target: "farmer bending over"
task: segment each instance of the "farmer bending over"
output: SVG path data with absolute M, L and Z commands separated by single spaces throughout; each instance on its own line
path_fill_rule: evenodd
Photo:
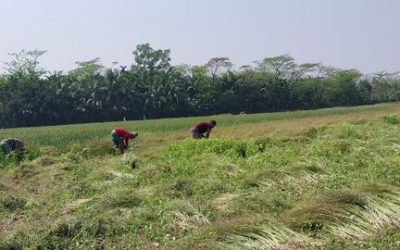
M 208 138 L 211 131 L 216 125 L 216 122 L 217 121 L 213 120 L 208 123 L 209 122 L 200 122 L 192 126 L 190 133 L 191 137 L 195 139 Z
M 138 136 L 138 132 L 130 132 L 122 128 L 116 128 L 111 131 L 112 140 L 114 144 L 113 149 L 114 147 L 114 154 L 116 149 L 120 149 L 121 153 L 125 153 L 124 152 L 128 147 L 128 141 L 137 137 Z
M 0 142 L 0 147 L 1 149 L 6 155 L 11 153 L 13 151 L 23 151 L 24 149 L 24 145 L 23 141 L 17 138 L 6 138 Z

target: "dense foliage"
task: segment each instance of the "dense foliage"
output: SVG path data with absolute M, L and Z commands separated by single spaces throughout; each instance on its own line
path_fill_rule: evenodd
M 345 70 L 328 67 L 318 63 L 297 64 L 289 55 L 265 58 L 256 62 L 254 66 L 245 66 L 235 69 L 229 59 L 225 57 L 211 58 L 207 64 L 194 66 L 184 65 L 173 66 L 170 62 L 170 50 L 155 50 L 148 44 L 139 44 L 133 52 L 134 62 L 130 68 L 114 65 L 109 68 L 102 66 L 98 58 L 89 61 L 77 62 L 77 67 L 69 72 L 51 72 L 41 68 L 38 59 L 45 51 L 23 51 L 12 54 L 10 62 L 6 63 L 7 73 L 0 75 L 0 127 L 31 126 L 102 121 L 186 116 L 244 112 L 248 113 L 356 105 L 400 100 L 400 79 L 397 75 L 383 72 L 370 76 L 362 75 L 357 69 Z

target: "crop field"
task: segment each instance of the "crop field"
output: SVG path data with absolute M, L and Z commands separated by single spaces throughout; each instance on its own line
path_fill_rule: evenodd
M 400 249 L 400 107 L 398 103 L 365 106 L 276 113 L 232 115 L 228 114 L 205 117 L 67 125 L 47 127 L 6 129 L 0 130 L 0 138 L 17 137 L 24 139 L 27 149 L 25 155 L 0 156 L 0 249 Z M 130 142 L 131 148 L 123 155 L 112 155 L 110 130 L 117 125 L 139 132 L 139 137 Z M 188 130 L 194 122 L 215 119 L 218 123 L 208 140 L 193 140 L 188 137 Z

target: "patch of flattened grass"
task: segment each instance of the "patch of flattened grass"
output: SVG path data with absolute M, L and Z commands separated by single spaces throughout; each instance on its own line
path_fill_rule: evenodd
M 27 204 L 27 200 L 25 198 L 16 196 L 9 195 L 1 199 L 1 206 L 8 210 L 13 211 L 20 209 L 21 209 Z
M 382 196 L 388 194 L 398 194 L 400 190 L 399 189 L 399 188 L 393 185 L 397 184 L 392 182 L 387 182 L 384 184 L 381 182 L 369 182 L 364 184 L 359 187 L 361 191 L 375 195 L 379 195 Z
M 345 206 L 350 205 L 357 206 L 362 209 L 365 209 L 368 203 L 367 202 L 367 194 L 352 190 L 339 190 L 337 191 L 331 192 L 326 194 L 326 201 L 330 204 L 337 204 L 335 205 L 340 206 L 344 205 Z
M 133 208 L 138 207 L 142 204 L 143 199 L 133 192 L 121 191 L 117 191 L 119 192 L 112 192 L 103 196 L 102 202 L 103 206 L 105 206 L 111 208 L 119 207 L 122 208 Z
M 193 181 L 192 181 L 188 179 L 178 179 L 171 185 L 170 189 L 173 190 L 174 194 L 178 197 L 185 196 L 183 197 L 191 196 L 193 193 L 193 188 L 192 190 L 193 185 Z
M 323 235 L 336 235 L 343 238 L 364 237 L 386 225 L 400 223 L 400 221 L 394 217 L 400 210 L 400 206 L 398 203 L 400 200 L 400 189 L 396 187 L 377 183 L 371 183 L 358 186 L 352 189 L 347 189 L 325 192 L 317 196 L 311 196 L 304 199 L 293 208 L 282 215 L 282 220 L 291 228 L 296 231 L 308 234 L 314 237 L 320 237 Z
M 63 217 L 58 220 L 51 226 L 46 235 L 39 240 L 35 249 L 107 249 L 104 242 L 106 238 L 112 236 L 117 238 L 124 233 L 126 233 L 125 222 L 108 214 L 105 214 L 100 211 L 95 217 L 73 217 L 69 216 Z
M 247 189 L 248 188 L 257 188 L 263 186 L 264 182 L 270 180 L 282 179 L 283 178 L 289 174 L 285 169 L 277 168 L 267 168 L 269 169 L 264 169 L 259 171 L 248 174 L 242 178 L 241 179 L 240 181 L 243 186 L 243 188 Z
M 317 235 L 331 223 L 339 222 L 344 223 L 350 219 L 346 212 L 349 207 L 354 206 L 360 209 L 364 209 L 367 205 L 367 201 L 365 195 L 356 191 L 350 190 L 342 190 L 338 191 L 332 191 L 316 197 L 309 197 L 298 204 L 291 210 L 283 214 L 283 220 L 293 229 L 301 232 L 310 233 L 313 235 Z
M 189 202 L 184 200 L 175 200 L 167 204 L 166 208 L 166 214 L 169 218 L 170 224 L 170 229 L 172 233 L 175 237 L 182 237 L 187 231 L 202 227 L 210 224 L 210 222 L 206 215 L 199 210 L 199 209 Z
M 341 216 L 340 210 L 335 206 L 326 202 L 324 199 L 317 199 L 315 198 L 307 202 L 301 204 L 297 204 L 293 209 L 285 213 L 284 213 L 283 219 L 288 226 L 294 230 L 303 233 L 310 234 L 310 233 L 314 236 L 319 234 L 325 228 L 327 223 L 337 220 L 343 219 Z
M 241 216 L 221 220 L 213 224 L 208 225 L 196 231 L 184 238 L 173 244 L 179 249 L 265 249 L 297 249 L 308 246 L 310 249 L 319 244 L 317 241 L 313 241 L 308 237 L 294 231 L 274 219 L 274 218 L 260 214 L 249 214 Z
M 323 168 L 316 164 L 310 164 L 306 166 L 305 165 L 305 169 L 311 172 L 312 173 L 316 173 L 321 174 L 325 173 L 325 170 Z
M 30 234 L 33 232 L 30 232 L 26 227 L 24 230 L 20 230 L 6 235 L 4 237 L 0 237 L 0 249 L 3 250 L 11 250 L 28 249 L 31 245 L 31 241 L 33 237 L 34 236 Z
M 290 196 L 280 190 L 271 189 L 266 192 L 261 192 L 263 191 L 246 193 L 236 197 L 226 205 L 227 209 L 232 210 L 231 214 L 241 215 L 242 214 L 255 213 L 277 215 L 292 208 L 294 206 L 295 202 Z
M 59 161 L 60 160 L 54 157 L 46 156 L 42 156 L 38 158 L 33 161 L 32 163 L 35 163 L 40 166 L 50 166 Z
M 71 217 L 67 217 L 55 223 L 52 227 L 50 231 L 50 234 L 55 236 L 69 238 L 73 238 L 79 234 L 83 227 L 82 222 L 76 218 Z

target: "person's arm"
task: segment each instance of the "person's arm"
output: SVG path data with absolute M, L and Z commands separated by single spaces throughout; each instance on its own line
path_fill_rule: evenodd
M 125 151 L 124 150 L 124 141 L 123 137 L 119 136 L 119 145 L 118 146 L 121 152 Z
M 204 137 L 207 138 L 209 138 L 209 134 L 210 134 L 212 128 L 210 127 L 208 127 L 207 131 Z
M 25 150 L 25 145 L 23 141 L 21 141 L 20 148 L 21 150 Z

